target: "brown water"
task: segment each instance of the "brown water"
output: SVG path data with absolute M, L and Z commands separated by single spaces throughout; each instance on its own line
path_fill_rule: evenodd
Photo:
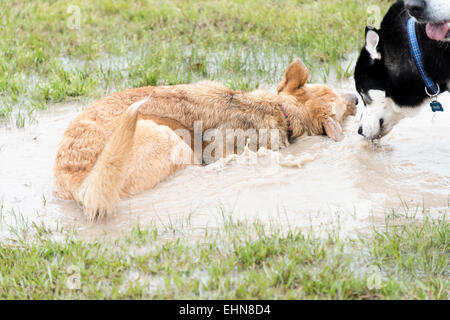
M 91 238 L 107 233 L 115 235 L 128 231 L 138 223 L 142 226 L 153 225 L 165 230 L 192 233 L 223 226 L 223 215 L 239 219 L 289 227 L 334 229 L 337 225 L 346 234 L 350 235 L 384 221 L 386 214 L 395 208 L 400 213 L 412 214 L 424 206 L 433 215 L 446 215 L 449 211 L 450 183 L 450 94 L 441 96 L 447 111 L 434 116 L 426 107 L 417 118 L 403 120 L 378 146 L 373 146 L 356 134 L 358 116 L 349 118 L 345 125 L 346 137 L 340 144 L 323 137 L 305 137 L 279 153 L 261 150 L 258 154 L 247 152 L 240 156 L 234 156 L 205 167 L 191 167 L 179 172 L 154 188 L 119 204 L 117 214 L 100 223 L 87 222 L 81 211 L 73 201 L 63 201 L 52 197 L 52 167 L 58 144 L 67 125 L 83 109 L 79 103 L 53 106 L 37 115 L 36 122 L 25 129 L 0 128 L 0 238 L 10 237 L 10 226 L 29 228 L 34 222 L 54 230 L 59 227 L 76 230 L 82 238 Z M 341 89 L 353 89 L 351 83 L 340 84 Z

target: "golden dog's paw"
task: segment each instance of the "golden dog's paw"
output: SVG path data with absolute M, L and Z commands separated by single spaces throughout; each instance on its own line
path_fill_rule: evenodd
M 114 202 L 107 198 L 103 197 L 101 193 L 92 192 L 89 187 L 83 186 L 78 190 L 77 197 L 77 201 L 82 209 L 84 214 L 89 221 L 96 221 L 105 218 L 110 215 L 114 214 Z
M 105 218 L 113 214 L 114 209 L 109 206 L 103 206 L 98 204 L 98 203 L 89 205 L 91 204 L 84 203 L 79 205 L 83 208 L 82 209 L 84 214 L 89 221 L 97 221 Z
M 95 221 L 100 220 L 111 214 L 108 208 L 88 208 L 90 209 L 83 208 L 83 210 L 85 214 L 89 221 Z

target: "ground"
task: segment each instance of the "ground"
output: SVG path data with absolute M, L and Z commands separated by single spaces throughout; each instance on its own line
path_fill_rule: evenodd
M 309 67 L 315 80 L 326 81 L 331 77 L 348 78 L 352 75 L 351 61 L 342 63 L 362 45 L 365 24 L 380 17 L 391 1 L 348 0 L 318 1 L 137 1 L 21 1 L 9 0 L 2 6 L 0 31 L 0 125 L 26 127 L 34 118 L 35 112 L 57 102 L 76 99 L 89 102 L 110 92 L 135 86 L 184 83 L 206 78 L 219 80 L 234 88 L 246 90 L 273 85 L 280 81 L 285 66 L 295 57 L 301 57 Z M 170 228 L 136 227 L 126 235 L 112 239 L 108 235 L 92 241 L 81 240 L 71 232 L 58 239 L 46 226 L 30 225 L 25 229 L 12 230 L 11 238 L 0 241 L 0 299 L 127 298 L 194 299 L 198 298 L 249 299 L 448 299 L 450 295 L 449 272 L 449 224 L 445 217 L 421 219 L 393 211 L 387 214 L 385 224 L 351 237 L 340 238 L 338 225 L 324 237 L 304 230 L 280 228 L 252 222 L 238 222 L 224 216 L 223 228 L 207 231 L 194 237 Z M 3 209 L 0 201 L 0 222 Z

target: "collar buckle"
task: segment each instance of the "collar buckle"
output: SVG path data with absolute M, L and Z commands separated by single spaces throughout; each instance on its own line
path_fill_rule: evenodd
M 440 93 L 440 88 L 439 84 L 436 83 L 437 88 L 437 92 L 434 94 L 430 94 L 428 90 L 427 86 L 425 86 L 425 91 L 428 96 L 432 99 L 436 99 L 439 95 L 441 92 Z

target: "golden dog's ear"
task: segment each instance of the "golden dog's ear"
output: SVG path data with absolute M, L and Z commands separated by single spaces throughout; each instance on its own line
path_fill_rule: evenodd
M 300 59 L 295 59 L 287 68 L 284 75 L 283 81 L 278 85 L 277 89 L 278 93 L 282 91 L 291 92 L 303 86 L 307 81 L 309 76 L 309 72 L 307 68 Z
M 322 122 L 323 127 L 325 132 L 327 136 L 335 141 L 341 141 L 344 137 L 343 131 L 341 126 L 337 121 L 330 117 L 326 117 Z

